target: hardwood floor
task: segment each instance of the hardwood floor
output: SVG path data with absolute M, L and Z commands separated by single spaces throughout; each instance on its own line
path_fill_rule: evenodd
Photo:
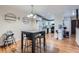
M 44 53 L 79 53 L 79 47 L 76 42 L 75 39 L 75 37 L 73 36 L 70 38 L 65 38 L 62 40 L 58 40 L 53 37 L 53 34 L 49 33 L 50 34 L 46 34 L 46 52 Z M 21 48 L 20 50 L 21 46 L 20 43 L 21 45 L 20 41 L 21 40 L 17 41 L 17 43 L 9 46 L 10 47 L 7 47 L 3 48 L 5 47 L 0 47 L 0 53 L 21 53 Z M 38 52 L 37 49 L 35 50 L 39 53 L 39 49 Z M 30 47 L 28 50 L 31 51 Z M 43 54 L 43 49 L 42 52 Z

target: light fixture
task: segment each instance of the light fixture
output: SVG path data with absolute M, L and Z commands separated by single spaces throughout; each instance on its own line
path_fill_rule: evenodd
M 72 16 L 75 16 L 76 13 L 75 10 L 72 10 Z
M 34 7 L 35 6 L 31 5 L 32 11 L 31 9 L 31 13 L 26 16 L 29 18 L 36 18 L 36 15 L 34 13 Z

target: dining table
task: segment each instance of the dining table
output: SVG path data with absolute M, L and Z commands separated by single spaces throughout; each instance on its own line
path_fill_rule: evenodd
M 35 53 L 35 47 L 36 43 L 35 45 L 36 36 L 39 34 L 41 34 L 41 35 L 43 39 L 43 47 L 45 52 L 46 41 L 45 36 L 45 31 L 40 31 L 34 30 L 36 31 L 21 31 L 21 51 L 23 54 L 23 47 L 24 43 L 23 45 L 24 41 L 24 35 L 27 35 L 25 36 L 31 38 L 32 44 L 32 53 Z

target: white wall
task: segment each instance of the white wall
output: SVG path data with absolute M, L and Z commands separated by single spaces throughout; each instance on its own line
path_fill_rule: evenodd
M 34 29 L 32 28 L 36 26 L 32 26 L 36 24 L 34 23 L 29 21 L 29 23 L 25 24 L 22 23 L 22 16 L 23 18 L 26 14 L 25 11 L 20 10 L 18 7 L 19 6 L 0 6 L 0 36 L 4 33 L 9 30 L 12 30 L 15 34 L 16 41 L 17 40 L 21 39 L 21 30 L 31 30 Z M 8 22 L 4 20 L 4 15 L 8 12 L 15 14 L 17 17 L 20 17 L 20 20 L 16 19 L 17 21 L 12 22 Z M 21 7 L 22 7 L 22 6 L 21 5 Z

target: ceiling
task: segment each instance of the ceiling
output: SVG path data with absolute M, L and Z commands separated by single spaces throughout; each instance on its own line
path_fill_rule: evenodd
M 33 9 L 34 13 L 40 14 L 41 15 L 48 19 L 54 19 L 55 14 L 56 15 L 60 15 L 59 16 L 61 15 L 66 16 L 72 16 L 72 11 L 76 9 L 79 9 L 79 5 L 34 5 L 34 8 Z M 27 12 L 25 13 L 28 14 L 30 13 L 32 9 L 31 5 L 8 5 L 14 8 L 19 10 Z M 6 7 L 7 7 L 7 5 L 3 5 Z M 1 4 L 0 6 L 1 8 Z M 3 6 L 2 5 L 2 7 L 3 7 Z
M 72 16 L 72 12 L 77 9 L 79 9 L 79 5 L 44 5 L 42 6 L 35 6 L 35 8 L 34 8 L 36 12 L 37 13 L 38 13 L 43 16 L 49 19 L 55 18 L 53 17 L 56 15 L 61 16 L 59 15 L 68 16 Z

